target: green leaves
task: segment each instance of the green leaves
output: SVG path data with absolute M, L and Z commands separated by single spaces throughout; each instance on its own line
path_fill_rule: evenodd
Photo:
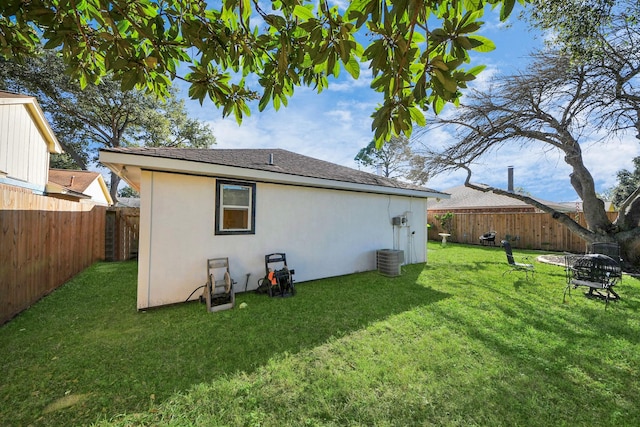
M 479 70 L 465 72 L 459 68 L 469 61 L 469 51 L 487 52 L 496 48 L 492 41 L 476 33 L 482 28 L 485 5 L 499 6 L 502 21 L 512 13 L 516 0 L 443 0 L 435 3 L 425 0 L 404 0 L 389 2 L 377 0 L 353 0 L 345 12 L 323 0 L 279 0 L 270 3 L 271 11 L 250 0 L 222 0 L 217 8 L 206 9 L 206 4 L 198 0 L 139 0 L 132 2 L 104 0 L 43 0 L 36 2 L 6 0 L 0 4 L 0 55 L 18 60 L 30 54 L 40 42 L 48 49 L 59 49 L 65 59 L 69 73 L 83 85 L 90 84 L 109 74 L 120 81 L 123 89 L 138 88 L 164 96 L 173 80 L 182 79 L 190 83 L 189 95 L 202 103 L 207 97 L 222 109 L 222 115 L 234 114 L 238 121 L 250 113 L 249 102 L 259 99 L 258 108 L 262 112 L 270 103 L 276 110 L 287 105 L 296 85 L 314 86 L 319 93 L 327 87 L 330 76 L 338 77 L 343 69 L 354 79 L 361 78 L 361 64 L 368 64 L 372 79 L 371 88 L 384 94 L 384 104 L 374 113 L 372 127 L 377 140 L 384 140 L 395 134 L 411 135 L 413 123 L 423 124 L 423 109 L 432 108 L 438 113 L 448 102 L 457 103 L 461 91 Z M 358 43 L 365 30 L 369 39 L 366 47 Z M 191 70 L 186 76 L 178 75 L 184 64 Z M 249 88 L 247 82 L 258 80 L 258 90 Z M 259 25 L 251 26 L 257 16 Z M 244 79 L 253 74 L 258 79 Z
M 315 18 L 315 16 L 312 11 L 312 6 L 310 5 L 305 6 L 297 5 L 294 8 L 293 15 L 298 18 L 302 21 L 307 21 Z
M 500 20 L 503 21 L 507 19 L 513 10 L 513 9 L 515 5 L 515 0 L 505 0 L 502 7 L 500 11 Z
M 345 68 L 354 79 L 358 79 L 360 74 L 360 65 L 357 59 L 353 57 L 349 57 L 348 61 L 344 64 Z
M 471 45 L 471 49 L 481 52 L 489 52 L 495 50 L 495 45 L 492 41 L 485 37 L 474 35 L 476 36 L 469 36 L 468 39 Z

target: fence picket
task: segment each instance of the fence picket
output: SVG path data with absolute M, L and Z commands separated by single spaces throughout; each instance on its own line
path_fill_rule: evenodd
M 556 220 L 548 213 L 521 212 L 515 213 L 504 212 L 492 213 L 464 212 L 460 213 L 454 212 L 451 235 L 448 240 L 454 242 L 474 244 L 480 244 L 479 236 L 489 231 L 497 231 L 496 241 L 499 245 L 500 240 L 504 239 L 511 240 L 512 246 L 522 248 L 554 251 L 585 252 L 586 242 Z M 431 226 L 428 233 L 430 240 L 440 240 L 438 234 L 444 231 L 434 216 L 443 212 L 430 212 L 426 215 L 428 222 Z M 576 215 L 580 224 L 586 226 L 583 215 Z M 617 212 L 606 212 L 611 220 L 616 218 Z
M 104 225 L 105 207 L 64 200 L 33 194 L 28 190 L 6 185 L 0 183 L 0 324 L 4 323 L 29 306 L 64 283 L 70 278 L 96 261 L 104 258 Z

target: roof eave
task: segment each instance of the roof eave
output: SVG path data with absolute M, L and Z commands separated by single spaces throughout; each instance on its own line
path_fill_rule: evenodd
M 139 192 L 139 170 L 145 170 L 178 173 L 248 180 L 280 184 L 363 192 L 392 195 L 408 196 L 422 198 L 450 198 L 447 194 L 438 192 L 389 187 L 302 176 L 284 173 L 239 167 L 197 162 L 186 160 L 144 156 L 134 154 L 105 151 L 100 151 L 100 162 L 118 175 Z M 131 168 L 139 169 L 132 171 Z
M 45 187 L 45 192 L 49 194 L 59 194 L 63 195 L 70 196 L 80 199 L 90 199 L 91 197 L 83 193 L 72 190 L 66 187 L 56 183 L 48 182 Z
M 97 179 L 100 187 L 109 206 L 113 206 L 114 202 L 110 194 L 110 192 L 102 175 L 98 175 Z

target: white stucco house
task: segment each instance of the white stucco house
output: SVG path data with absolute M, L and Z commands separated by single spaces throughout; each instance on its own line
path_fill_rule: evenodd
M 236 291 L 244 291 L 246 276 L 250 274 L 247 290 L 256 289 L 258 280 L 265 275 L 264 255 L 277 252 L 286 252 L 288 267 L 295 269 L 295 282 L 300 282 L 376 269 L 376 251 L 382 249 L 400 249 L 405 251 L 405 263 L 419 263 L 427 260 L 426 200 L 431 197 L 448 198 L 447 194 L 371 174 L 279 149 L 217 149 L 116 148 L 100 150 L 100 162 L 118 175 L 141 194 L 137 307 L 141 309 L 185 301 L 190 294 L 207 280 L 206 260 L 212 258 L 229 257 L 231 277 L 237 282 Z M 400 225 L 398 216 L 406 218 Z
M 36 194 L 44 194 L 46 185 L 48 181 L 49 159 L 51 153 L 62 153 L 62 148 L 44 115 L 35 97 L 21 95 L 0 91 L 0 183 L 29 189 Z

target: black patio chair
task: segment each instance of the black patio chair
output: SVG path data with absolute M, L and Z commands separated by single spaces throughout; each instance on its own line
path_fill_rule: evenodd
M 496 234 L 497 234 L 495 231 L 491 231 L 486 233 L 479 237 L 479 239 L 482 245 L 488 244 L 492 245 L 495 245 Z
M 615 261 L 621 266 L 622 261 L 620 245 L 618 243 L 604 242 L 595 242 L 592 243 L 590 252 L 593 254 L 600 254 L 605 255 L 611 258 Z
M 618 260 L 603 254 L 588 254 L 584 255 L 565 255 L 567 284 L 563 296 L 563 302 L 566 302 L 566 294 L 570 292 L 571 288 L 584 287 L 589 289 L 585 294 L 586 296 L 604 299 L 606 302 L 605 308 L 607 307 L 610 300 L 617 300 L 621 299 L 613 287 L 620 282 L 622 275 L 622 271 Z
M 509 266 L 511 267 L 510 270 L 503 272 L 503 276 L 508 272 L 510 273 L 514 271 L 524 271 L 526 275 L 526 279 L 528 280 L 528 275 L 530 271 L 533 279 L 535 271 L 533 264 L 529 263 L 524 263 L 516 262 L 514 256 L 512 252 L 511 244 L 506 240 L 502 240 L 501 243 L 504 248 Z M 522 260 L 529 261 L 529 257 L 523 256 L 525 257 L 518 257 L 522 259 Z

